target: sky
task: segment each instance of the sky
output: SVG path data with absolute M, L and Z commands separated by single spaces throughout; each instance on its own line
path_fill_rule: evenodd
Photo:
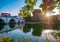
M 17 14 L 20 12 L 21 8 L 25 6 L 25 2 L 24 1 L 26 0 L 0 0 L 0 13 L 3 12 L 9 13 L 13 16 L 19 15 Z M 42 2 L 42 0 L 38 0 L 35 7 L 33 8 L 35 9 L 39 8 L 39 6 Z

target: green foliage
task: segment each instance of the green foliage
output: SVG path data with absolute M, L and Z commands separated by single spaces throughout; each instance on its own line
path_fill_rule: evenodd
M 32 6 L 36 5 L 37 0 L 25 0 L 25 3 L 28 5 Z
M 54 23 L 54 24 L 53 28 L 57 30 L 59 30 L 60 28 L 60 20 L 59 20 L 54 17 L 55 18 Z
M 51 36 L 52 35 L 56 34 L 56 32 L 51 32 Z
M 1 39 L 0 37 L 0 42 L 13 42 L 13 39 L 9 37 L 2 37 Z
M 28 32 L 31 30 L 31 24 L 25 24 L 25 26 L 23 28 L 23 32 L 27 33 Z
M 57 0 L 58 6 L 60 6 L 60 0 Z
M 37 0 L 25 0 L 26 5 L 23 7 L 22 6 L 22 10 L 20 12 L 18 15 L 21 16 L 19 14 L 23 14 L 22 15 L 24 19 L 25 18 L 30 15 L 31 17 L 31 13 L 35 10 L 33 8 L 36 4 Z M 41 9 L 45 12 L 43 13 L 46 13 L 54 9 L 56 4 L 58 3 L 59 6 L 60 4 L 60 0 L 52 0 L 53 2 L 51 6 L 46 6 L 45 4 L 45 0 L 42 0 L 42 4 L 38 7 L 43 8 Z M 48 7 L 50 8 L 47 8 Z
M 27 33 L 28 32 L 32 29 L 31 28 L 33 29 L 32 34 L 34 36 L 41 36 L 43 28 L 43 25 L 41 24 L 25 24 L 25 26 L 23 28 L 23 32 Z
M 52 11 L 55 8 L 56 5 L 59 2 L 59 0 L 51 0 L 52 1 L 52 3 L 48 1 L 48 3 L 50 3 L 49 5 L 48 4 L 46 4 L 46 2 L 47 0 L 42 0 L 42 4 L 39 7 L 42 8 L 43 11 L 45 15 L 48 12 Z M 49 7 L 47 8 L 47 7 Z M 51 5 L 50 5 L 51 4 Z
M 42 8 L 43 12 L 46 8 L 45 4 L 42 4 L 38 7 Z
M 18 35 L 16 38 L 16 42 L 18 42 Z
M 28 17 L 24 18 L 26 22 L 33 22 L 33 18 L 30 16 L 26 16 Z
M 18 15 L 21 14 L 22 14 L 23 18 L 26 18 L 27 16 L 31 16 L 31 14 L 33 10 L 33 8 L 36 4 L 37 0 L 25 0 L 26 5 L 23 7 L 22 8 L 22 9 Z
M 44 20 L 44 15 L 42 15 L 42 11 L 39 9 L 35 9 L 33 12 L 33 21 L 36 22 L 43 22 Z
M 60 36 L 60 32 L 55 33 L 59 36 Z
M 32 26 L 33 30 L 32 35 L 35 36 L 41 36 L 43 28 L 44 27 L 40 24 L 33 24 Z
M 57 0 L 57 3 L 60 3 L 60 0 Z
M 42 0 L 43 4 L 45 1 L 46 0 Z
M 23 42 L 31 42 L 33 41 L 29 38 L 25 38 L 24 37 Z

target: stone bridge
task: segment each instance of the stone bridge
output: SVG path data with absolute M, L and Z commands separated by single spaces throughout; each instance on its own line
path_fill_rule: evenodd
M 20 24 L 24 22 L 23 18 L 22 17 L 14 16 L 0 16 L 0 32 L 12 30 L 17 29 Z M 4 28 L 5 25 L 8 25 L 9 28 L 6 27 Z

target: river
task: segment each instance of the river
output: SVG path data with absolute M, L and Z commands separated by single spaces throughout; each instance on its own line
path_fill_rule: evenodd
M 28 24 L 27 22 L 26 24 L 21 24 L 19 25 L 18 24 L 14 28 L 16 28 L 16 29 L 14 29 L 12 28 L 12 30 L 10 31 L 6 29 L 7 27 L 8 29 L 11 28 L 11 27 L 10 28 L 8 24 L 7 25 L 4 25 L 4 27 L 1 27 L 1 28 L 5 28 L 6 31 L 4 31 L 2 32 L 0 31 L 0 38 L 2 38 L 2 37 L 9 37 L 12 38 L 12 42 L 57 42 L 55 37 L 51 35 L 51 32 L 57 31 L 55 29 L 46 29 L 42 27 L 40 24 Z M 4 30 L 4 29 L 3 29 Z

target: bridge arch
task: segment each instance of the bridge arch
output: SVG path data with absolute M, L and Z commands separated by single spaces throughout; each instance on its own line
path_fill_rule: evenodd
M 9 23 L 9 27 L 13 29 L 15 27 L 16 23 L 15 19 L 10 19 Z
M 0 29 L 1 31 L 4 27 L 5 23 L 3 19 L 0 19 Z
M 17 24 L 20 25 L 20 20 L 18 20 Z

